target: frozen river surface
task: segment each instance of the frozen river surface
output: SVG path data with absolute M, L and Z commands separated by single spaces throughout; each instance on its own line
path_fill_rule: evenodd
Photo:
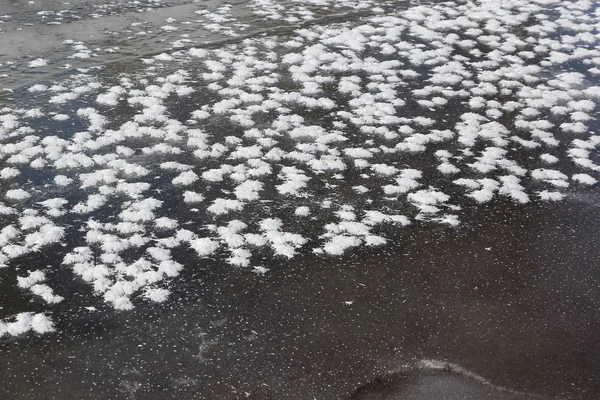
M 5 0 L 0 8 L 0 399 L 244 399 L 600 399 L 600 196 L 599 189 L 600 7 L 593 1 L 537 0 L 425 2 L 301 0 L 282 1 L 98 0 Z

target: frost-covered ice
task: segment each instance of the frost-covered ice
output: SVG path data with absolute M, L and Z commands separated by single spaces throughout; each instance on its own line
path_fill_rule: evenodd
M 48 313 L 7 315 L 0 324 L 0 335 L 52 332 L 51 306 L 65 300 L 45 275 L 54 269 L 71 270 L 73 278 L 91 285 L 95 294 L 117 310 L 130 310 L 141 301 L 165 303 L 179 275 L 206 259 L 265 275 L 270 271 L 265 265 L 298 256 L 333 257 L 368 246 L 385 246 L 392 230 L 405 229 L 415 221 L 453 227 L 460 224 L 464 209 L 503 200 L 519 204 L 560 200 L 577 191 L 594 189 L 599 174 L 597 102 L 600 97 L 598 34 L 600 10 L 587 1 L 461 1 L 454 3 L 397 5 L 387 4 L 341 23 L 315 21 L 317 8 L 365 10 L 369 2 L 294 2 L 288 8 L 270 0 L 249 1 L 251 12 L 294 31 L 275 31 L 263 37 L 240 37 L 250 26 L 236 17 L 236 7 L 226 4 L 213 10 L 197 9 L 194 21 L 213 33 L 235 39 L 226 46 L 202 48 L 184 35 L 168 50 L 131 63 L 127 73 L 111 74 L 95 63 L 99 51 L 86 43 L 68 40 L 69 60 L 88 67 L 69 69 L 65 78 L 28 84 L 13 91 L 0 113 L 1 196 L 0 273 L 21 266 L 14 284 L 45 305 Z M 189 28 L 190 21 L 167 17 L 156 29 L 172 36 Z M 54 265 L 23 265 L 38 252 L 52 253 Z M 36 58 L 27 63 L 30 68 L 64 65 L 67 60 Z
M 36 68 L 45 66 L 48 64 L 48 60 L 42 59 L 43 58 L 39 58 L 29 62 L 28 65 L 31 68 Z
M 17 336 L 32 331 L 39 334 L 42 334 L 55 331 L 51 319 L 42 313 L 38 313 L 34 314 L 29 312 L 18 313 L 13 319 L 15 320 L 7 319 L 9 320 L 0 321 L 0 337 L 7 335 Z

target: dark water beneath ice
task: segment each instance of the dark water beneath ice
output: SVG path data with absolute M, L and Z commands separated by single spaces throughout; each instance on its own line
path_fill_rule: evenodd
M 180 281 L 180 288 L 167 305 L 144 307 L 120 314 L 89 312 L 60 323 L 63 333 L 2 343 L 2 390 L 7 398 L 213 398 L 300 399 L 323 398 L 378 399 L 594 399 L 598 393 L 599 319 L 597 305 L 600 293 L 595 283 L 600 255 L 597 243 L 600 208 L 575 202 L 541 207 L 518 207 L 502 203 L 476 212 L 471 223 L 456 230 L 426 229 L 415 232 L 398 232 L 398 241 L 382 250 L 349 254 L 331 261 L 300 257 L 261 279 L 241 270 L 224 271 L 208 262 Z M 426 369 L 420 360 L 450 360 L 461 368 Z

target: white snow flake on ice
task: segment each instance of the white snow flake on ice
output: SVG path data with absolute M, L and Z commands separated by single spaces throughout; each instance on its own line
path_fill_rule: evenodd
M 29 62 L 28 65 L 31 68 L 36 68 L 45 66 L 48 64 L 48 60 L 46 60 L 42 58 L 38 58 L 34 60 Z
M 6 335 L 18 336 L 26 333 L 29 331 L 33 331 L 39 334 L 49 333 L 55 330 L 52 320 L 42 313 L 36 313 L 24 312 L 18 314 L 14 317 L 14 321 L 10 322 L 0 320 L 0 338 Z

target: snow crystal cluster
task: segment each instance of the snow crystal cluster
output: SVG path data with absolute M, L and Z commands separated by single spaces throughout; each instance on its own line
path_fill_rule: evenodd
M 0 338 L 10 335 L 13 336 L 17 336 L 32 331 L 39 334 L 49 333 L 54 331 L 54 325 L 49 317 L 42 313 L 36 313 L 24 312 L 18 314 L 14 317 L 14 321 L 4 320 L 0 320 Z
M 465 1 L 451 3 L 403 5 L 341 23 L 303 25 L 289 35 L 247 38 L 210 50 L 179 43 L 173 50 L 145 60 L 139 72 L 109 77 L 79 71 L 62 82 L 34 84 L 24 90 L 29 103 L 0 108 L 1 198 L 0 267 L 16 266 L 36 252 L 55 252 L 60 259 L 50 268 L 67 268 L 116 310 L 131 310 L 138 301 L 165 302 L 170 294 L 170 281 L 208 259 L 265 274 L 264 260 L 285 260 L 301 253 L 334 258 L 353 248 L 385 245 L 389 231 L 418 222 L 459 226 L 462 208 L 503 201 L 518 203 L 560 200 L 574 191 L 594 190 L 600 170 L 597 107 L 600 90 L 599 9 L 589 1 Z M 22 313 L 0 322 L 0 335 L 52 331 L 53 324 L 45 314 Z M 37 267 L 27 275 L 20 274 L 15 284 L 50 306 L 63 300 L 46 282 L 46 274 Z M 305 7 L 289 13 L 273 0 L 250 1 L 254 11 L 267 19 L 294 22 L 315 18 Z M 237 26 L 233 5 L 224 5 L 214 11 L 198 10 L 210 30 L 233 37 L 240 33 L 224 26 Z M 296 2 L 298 7 L 335 6 L 330 0 Z M 75 57 L 84 60 L 89 51 L 83 44 L 72 42 Z M 167 32 L 179 29 L 174 18 L 161 28 Z M 360 2 L 345 1 L 342 7 L 363 8 Z M 29 66 L 43 67 L 46 60 L 36 59 Z

